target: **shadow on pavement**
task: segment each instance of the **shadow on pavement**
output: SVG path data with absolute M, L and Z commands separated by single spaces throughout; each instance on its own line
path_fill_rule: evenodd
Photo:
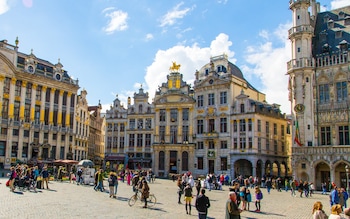
M 24 195 L 25 194 L 21 191 L 13 191 L 14 194 L 20 195 Z

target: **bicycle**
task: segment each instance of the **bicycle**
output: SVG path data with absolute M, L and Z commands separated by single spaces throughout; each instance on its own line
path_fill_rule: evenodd
M 137 201 L 140 201 L 142 203 L 145 201 L 141 198 L 141 194 L 142 195 L 140 191 L 136 191 L 136 193 L 129 198 L 128 203 L 130 207 L 134 206 Z M 149 197 L 147 199 L 147 206 L 149 207 L 153 207 L 156 203 L 156 198 L 154 194 L 149 194 Z

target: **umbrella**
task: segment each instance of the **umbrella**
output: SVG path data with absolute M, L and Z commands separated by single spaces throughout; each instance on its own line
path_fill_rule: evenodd
M 79 161 L 78 165 L 85 167 L 93 167 L 94 165 L 94 163 L 90 160 L 83 160 Z

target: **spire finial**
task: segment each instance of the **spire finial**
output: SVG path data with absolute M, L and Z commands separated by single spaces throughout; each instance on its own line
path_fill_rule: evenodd
M 18 47 L 19 42 L 18 37 L 17 35 L 15 42 L 16 47 Z

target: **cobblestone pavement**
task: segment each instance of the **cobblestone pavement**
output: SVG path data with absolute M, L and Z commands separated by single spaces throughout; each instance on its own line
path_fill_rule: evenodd
M 132 188 L 124 183 L 120 182 L 118 189 L 117 199 L 111 199 L 106 192 L 98 192 L 94 191 L 92 186 L 79 186 L 65 182 L 49 182 L 50 190 L 42 189 L 36 193 L 27 191 L 21 192 L 17 190 L 13 194 L 5 185 L 7 178 L 0 178 L 0 218 L 71 218 L 92 218 L 96 219 L 101 218 L 107 219 L 112 218 L 126 218 L 130 219 L 157 218 L 172 219 L 181 218 L 198 218 L 197 211 L 192 206 L 192 215 L 187 215 L 185 211 L 185 205 L 177 203 L 177 190 L 176 183 L 170 180 L 156 179 L 155 183 L 150 183 L 150 192 L 156 196 L 157 200 L 157 204 L 152 208 L 144 209 L 141 204 L 129 207 L 128 202 L 128 198 L 133 195 Z M 291 197 L 289 192 L 278 192 L 272 189 L 271 194 L 267 194 L 267 190 L 263 189 L 264 199 L 262 200 L 261 213 L 254 212 L 255 208 L 254 202 L 250 203 L 250 211 L 245 211 L 241 213 L 242 219 L 254 219 L 267 218 L 272 219 L 277 218 L 306 219 L 310 219 L 313 203 L 318 200 L 322 202 L 325 210 L 328 215 L 330 214 L 329 199 L 327 195 L 315 194 L 310 198 Z M 225 204 L 228 197 L 228 187 L 224 187 L 222 191 L 214 190 L 205 192 L 210 199 L 211 205 L 208 215 L 208 219 L 221 219 L 225 218 Z M 106 181 L 104 182 L 105 188 L 108 189 Z

